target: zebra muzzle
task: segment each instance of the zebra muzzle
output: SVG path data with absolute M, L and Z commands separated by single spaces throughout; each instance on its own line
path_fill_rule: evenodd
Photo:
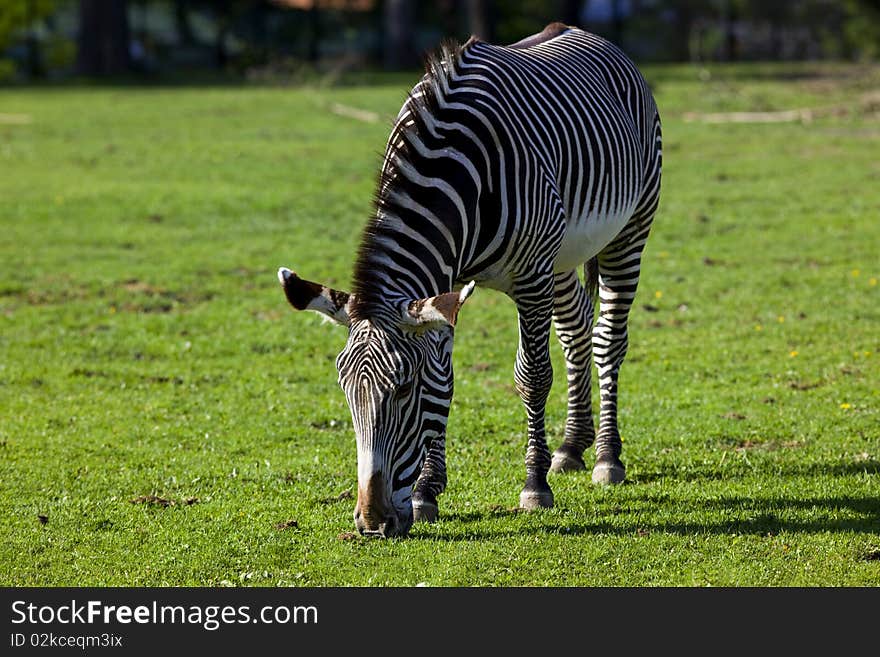
M 390 500 L 384 480 L 381 473 L 376 472 L 371 477 L 366 487 L 358 486 L 358 499 L 354 515 L 356 528 L 361 535 L 387 538 L 404 535 L 408 532 L 411 521 L 407 523 L 402 521 Z
M 362 536 L 384 538 L 389 538 L 399 534 L 397 529 L 398 525 L 396 518 L 392 513 L 384 522 L 379 523 L 377 529 L 368 529 L 366 524 L 358 522 L 360 516 L 356 515 L 355 520 L 358 531 Z

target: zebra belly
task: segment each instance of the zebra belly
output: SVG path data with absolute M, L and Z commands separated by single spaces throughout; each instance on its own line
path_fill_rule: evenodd
M 627 207 L 626 212 L 618 214 L 601 216 L 592 215 L 568 221 L 562 244 L 554 265 L 554 272 L 559 273 L 573 270 L 596 255 L 624 228 L 632 213 L 631 209 Z

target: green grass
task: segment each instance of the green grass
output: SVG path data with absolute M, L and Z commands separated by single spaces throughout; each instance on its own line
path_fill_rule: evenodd
M 664 120 L 665 160 L 661 209 L 649 244 L 621 382 L 621 425 L 629 482 L 613 489 L 594 488 L 587 473 L 550 478 L 558 506 L 549 512 L 513 513 L 524 476 L 524 412 L 511 384 L 516 330 L 514 306 L 506 297 L 480 288 L 462 312 L 456 338 L 456 396 L 449 422 L 449 488 L 440 500 L 442 520 L 401 540 L 348 540 L 356 479 L 354 436 L 332 362 L 345 341 L 345 331 L 288 308 L 274 276 L 279 264 L 294 267 L 305 276 L 346 288 L 360 229 L 370 212 L 373 183 L 389 123 L 407 92 L 399 77 L 382 84 L 325 88 L 21 89 L 0 91 L 0 114 L 28 114 L 30 125 L 0 124 L 0 583 L 6 585 L 486 585 L 880 585 L 880 257 L 880 118 L 861 96 L 880 85 L 877 68 L 816 66 L 648 67 Z M 710 125 L 683 120 L 687 112 L 767 110 L 843 105 L 852 111 L 807 123 Z M 562 356 L 554 345 L 555 380 L 548 415 L 551 449 L 561 441 L 565 398 Z M 384 120 L 368 124 L 328 112 L 332 102 L 377 112 Z

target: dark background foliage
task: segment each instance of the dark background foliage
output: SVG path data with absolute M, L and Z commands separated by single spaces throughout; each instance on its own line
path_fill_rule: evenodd
M 183 81 L 205 75 L 285 80 L 302 74 L 371 69 L 397 70 L 417 67 L 423 53 L 444 38 L 466 39 L 472 34 L 497 43 L 510 43 L 537 31 L 554 19 L 577 25 L 612 39 L 639 61 L 720 61 L 836 59 L 873 60 L 880 56 L 880 0 L 563 0 L 439 0 L 431 3 L 400 0 L 13 0 L 0 4 L 0 80 L 68 79 L 75 77 L 124 76 L 134 78 L 177 77 Z

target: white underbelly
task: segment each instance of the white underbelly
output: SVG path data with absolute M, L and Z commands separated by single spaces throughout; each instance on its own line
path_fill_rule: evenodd
M 623 229 L 631 215 L 631 209 L 627 208 L 624 214 L 598 216 L 592 215 L 568 222 L 562 244 L 555 262 L 554 271 L 558 273 L 574 270 L 596 255 Z

